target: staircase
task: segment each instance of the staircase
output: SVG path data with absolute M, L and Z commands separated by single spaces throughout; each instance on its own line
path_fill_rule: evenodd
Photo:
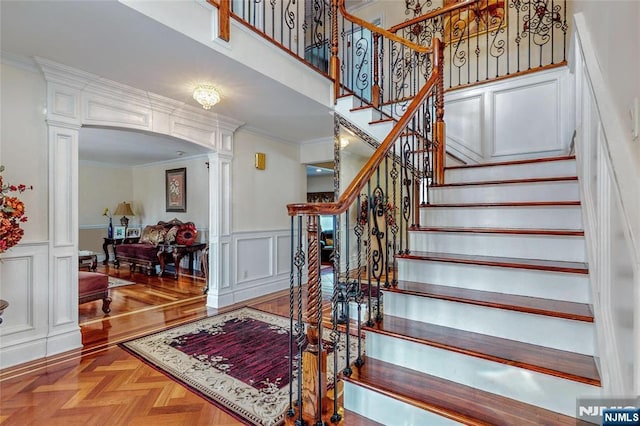
M 590 289 L 574 157 L 565 156 L 512 162 L 453 167 L 445 169 L 445 184 L 430 188 L 430 203 L 420 208 L 420 226 L 410 229 L 410 253 L 397 256 L 397 285 L 384 290 L 384 314 L 382 322 L 364 328 L 366 347 L 364 364 L 343 380 L 345 409 L 386 425 L 489 424 L 575 424 L 576 398 L 600 395 L 600 380 L 595 360 L 594 320 L 590 304 Z

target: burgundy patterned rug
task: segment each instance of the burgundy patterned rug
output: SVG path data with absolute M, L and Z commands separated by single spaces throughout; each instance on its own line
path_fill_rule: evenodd
M 258 425 L 276 425 L 282 423 L 289 403 L 289 319 L 250 308 L 244 308 L 204 319 L 121 344 L 125 349 L 184 384 L 249 424 Z M 337 344 L 339 360 L 342 368 L 346 365 L 344 335 Z M 331 382 L 333 375 L 330 370 L 328 374 Z M 328 362 L 328 370 L 334 365 Z M 325 339 L 329 338 L 325 329 Z

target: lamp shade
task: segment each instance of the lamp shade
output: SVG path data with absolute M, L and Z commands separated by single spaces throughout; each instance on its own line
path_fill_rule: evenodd
M 121 202 L 117 207 L 114 213 L 114 215 L 131 216 L 135 216 L 134 212 L 132 210 L 130 203 L 125 202 Z

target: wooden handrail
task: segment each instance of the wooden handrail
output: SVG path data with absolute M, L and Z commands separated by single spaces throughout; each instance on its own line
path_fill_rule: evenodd
M 340 12 L 346 19 L 367 29 L 374 33 L 376 33 L 394 41 L 402 44 L 420 53 L 428 53 L 432 52 L 432 48 L 419 45 L 396 35 L 388 30 L 378 27 L 347 12 L 344 5 L 344 0 L 338 0 Z
M 436 17 L 445 13 L 470 6 L 470 5 L 478 2 L 478 0 L 467 0 L 461 3 L 458 3 L 432 11 L 422 15 L 403 22 L 389 28 L 388 32 L 394 33 L 401 29 L 419 22 Z
M 287 205 L 289 216 L 300 215 L 336 215 L 344 213 L 355 200 L 359 194 L 395 143 L 428 95 L 432 90 L 437 89 L 436 85 L 440 76 L 438 72 L 439 55 L 435 54 L 434 59 L 434 71 L 429 79 L 416 95 L 404 114 L 395 125 L 378 148 L 363 167 L 358 174 L 340 197 L 338 201 L 330 203 L 300 203 Z M 433 51 L 441 51 L 440 39 L 434 38 L 433 43 Z

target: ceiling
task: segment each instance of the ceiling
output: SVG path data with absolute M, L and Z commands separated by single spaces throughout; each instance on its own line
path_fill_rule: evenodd
M 201 83 L 215 84 L 221 91 L 223 100 L 210 111 L 242 121 L 247 127 L 283 140 L 297 143 L 332 136 L 333 121 L 328 108 L 261 74 L 153 20 L 114 0 L 86 1 L 26 1 L 0 0 L 0 45 L 3 56 L 28 60 L 36 56 L 45 58 L 127 85 L 200 107 L 192 98 L 193 87 Z M 103 129 L 83 129 L 80 135 L 80 160 L 105 162 L 117 158 L 120 163 L 124 160 L 130 165 L 175 159 L 177 151 L 184 151 L 184 156 L 201 154 L 202 149 L 192 144 L 173 138 L 159 138 L 155 135 Z M 109 154 L 108 149 L 119 150 L 125 155 Z M 154 144 L 154 150 L 149 149 L 150 142 Z M 153 151 L 153 157 L 146 155 Z

